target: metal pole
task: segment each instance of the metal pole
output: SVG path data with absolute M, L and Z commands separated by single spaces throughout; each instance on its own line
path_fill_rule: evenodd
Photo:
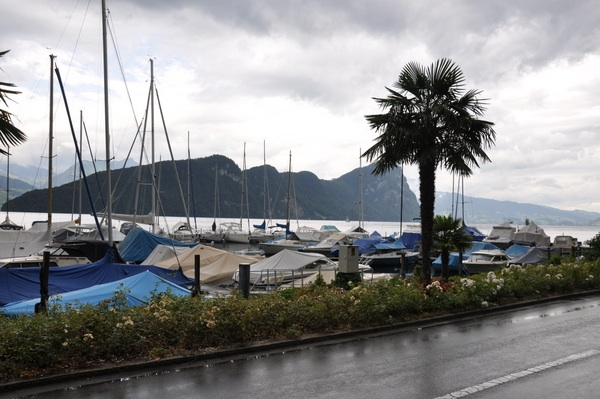
M 239 288 L 242 293 L 244 298 L 248 298 L 250 289 L 250 263 L 240 263 L 239 266 Z
M 54 109 L 53 105 L 54 85 L 54 61 L 56 57 L 54 55 L 50 55 L 50 86 L 49 119 L 49 139 L 48 172 L 48 185 L 47 224 L 48 231 L 52 230 L 51 229 L 53 208 L 52 210 L 53 195 L 53 179 L 52 181 L 53 173 L 53 117 Z
M 111 161 L 110 142 L 109 113 L 108 77 L 107 42 L 107 24 L 106 1 L 102 0 L 102 19 L 103 55 L 104 85 L 104 115 L 105 133 L 106 179 L 107 201 L 106 211 L 107 213 L 108 240 L 108 246 L 113 247 L 112 217 L 112 187 L 110 161 Z
M 47 310 L 47 304 L 49 296 L 48 290 L 49 278 L 49 271 L 50 253 L 47 251 L 43 251 L 43 263 L 40 269 L 40 303 L 36 304 L 35 309 L 35 313 L 45 313 Z
M 194 297 L 199 295 L 200 293 L 200 255 L 196 254 L 194 258 L 194 275 L 195 279 L 194 283 L 194 287 L 192 291 L 192 296 Z

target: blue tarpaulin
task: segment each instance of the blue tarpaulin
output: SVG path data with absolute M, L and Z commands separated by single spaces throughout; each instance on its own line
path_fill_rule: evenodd
M 114 263 L 114 254 L 112 249 L 107 252 L 104 258 L 94 263 L 82 265 L 50 267 L 48 294 L 50 295 L 63 293 L 115 281 L 138 274 L 147 270 L 176 284 L 184 287 L 192 284 L 193 280 L 185 276 L 181 270 L 170 270 L 150 265 L 135 265 Z M 29 268 L 0 268 L 0 305 L 28 299 L 40 298 L 40 267 L 31 267 Z
M 375 244 L 376 249 L 377 249 L 381 251 L 386 250 L 397 250 L 406 249 L 406 247 L 402 241 L 401 239 L 397 239 L 393 241 L 382 242 Z
M 477 227 L 471 226 L 463 226 L 463 231 L 471 236 L 472 240 L 478 242 L 483 240 L 486 236 L 486 235 L 481 232 Z
M 358 240 L 353 241 L 352 246 L 357 246 L 359 249 L 359 253 L 360 255 L 372 253 L 377 251 L 377 246 L 383 243 L 388 243 L 388 241 L 384 239 L 379 236 L 374 237 L 357 239 Z M 331 249 L 331 253 L 335 255 L 339 254 L 339 247 L 335 247 Z
M 138 227 L 139 228 L 132 229 L 125 237 L 118 247 L 119 253 L 122 259 L 127 262 L 140 263 L 144 261 L 156 247 L 159 244 L 178 247 L 192 247 L 198 244 L 196 243 L 186 243 L 166 237 L 155 234 Z
M 119 280 L 65 293 L 51 295 L 48 301 L 48 306 L 57 305 L 65 306 L 68 305 L 75 306 L 87 304 L 92 305 L 97 305 L 103 301 L 113 299 L 117 293 L 123 293 L 125 301 L 119 303 L 120 305 L 129 307 L 147 304 L 154 295 L 168 292 L 173 295 L 182 296 L 190 295 L 190 291 L 161 278 L 149 271 L 145 271 L 136 275 Z M 40 302 L 39 298 L 10 303 L 0 308 L 5 315 L 34 314 L 36 305 Z

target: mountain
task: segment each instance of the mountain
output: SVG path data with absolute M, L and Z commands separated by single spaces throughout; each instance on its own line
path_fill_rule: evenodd
M 307 220 L 360 220 L 360 185 L 362 179 L 364 220 L 396 222 L 400 220 L 400 199 L 403 195 L 403 222 L 419 216 L 419 205 L 417 197 L 404 178 L 404 189 L 401 195 L 400 173 L 395 171 L 379 176 L 372 175 L 373 165 L 355 169 L 335 179 L 322 181 L 313 173 L 305 171 L 292 173 L 290 218 Z M 219 193 L 218 217 L 239 219 L 242 215 L 242 171 L 231 159 L 218 155 L 190 160 L 191 180 L 190 190 L 188 194 L 188 161 L 164 161 L 156 164 L 157 180 L 160 191 L 157 214 L 173 216 L 184 216 L 184 201 L 191 217 L 214 217 L 215 165 L 218 170 Z M 538 205 L 471 197 L 457 198 L 452 193 L 438 192 L 436 199 L 436 214 L 454 214 L 463 217 L 468 225 L 498 224 L 508 220 L 521 225 L 527 217 L 540 225 L 567 226 L 600 225 L 600 213 L 577 210 L 569 211 Z M 149 168 L 146 164 L 140 171 L 137 167 L 111 168 L 114 198 L 113 213 L 133 213 L 138 173 L 140 182 L 138 216 L 151 212 L 150 199 L 152 185 Z M 285 221 L 289 175 L 286 171 L 281 173 L 271 166 L 266 166 L 268 186 L 268 207 L 274 220 Z M 258 166 L 247 170 L 249 214 L 252 219 L 262 219 L 264 215 L 264 167 Z M 47 212 L 47 192 L 44 188 L 26 192 L 9 202 L 10 211 Z M 73 197 L 79 193 L 78 183 L 73 183 L 73 170 L 62 173 L 70 176 L 68 183 L 55 188 L 53 192 L 53 212 L 72 213 Z M 106 172 L 95 173 L 88 172 L 88 185 L 93 201 L 83 199 L 83 213 L 91 213 L 91 202 L 98 211 L 104 209 L 103 186 Z M 18 188 L 11 178 L 11 193 Z M 245 205 L 243 217 L 247 217 Z M 176 182 L 182 180 L 181 187 Z
M 372 175 L 373 166 L 358 168 L 334 180 L 322 180 L 310 172 L 293 172 L 290 177 L 287 172 L 281 173 L 271 166 L 266 166 L 266 172 L 269 188 L 267 196 L 272 219 L 285 220 L 287 212 L 288 181 L 292 183 L 290 219 L 339 220 L 360 220 L 361 197 L 359 187 L 362 178 L 364 220 L 375 221 L 400 221 L 401 175 L 394 172 L 379 176 Z M 156 164 L 157 184 L 160 192 L 157 214 L 173 216 L 184 216 L 184 204 L 190 216 L 209 217 L 214 216 L 215 178 L 215 165 L 218 171 L 219 195 L 219 216 L 225 218 L 239 218 L 242 214 L 242 170 L 230 159 L 220 155 L 190 160 L 191 186 L 188 194 L 188 161 L 164 161 Z M 150 202 L 152 184 L 148 164 L 141 168 L 131 167 L 119 170 L 112 169 L 112 177 L 114 198 L 113 213 L 133 213 L 136 194 L 135 182 L 140 180 L 138 215 L 148 214 L 152 209 Z M 259 166 L 247 170 L 249 217 L 258 219 L 263 218 L 265 201 L 264 186 L 265 167 Z M 12 211 L 47 212 L 47 194 L 45 189 L 37 189 L 26 193 L 10 201 L 9 206 Z M 88 177 L 87 184 L 92 200 L 83 200 L 83 213 L 92 213 L 92 205 L 98 211 L 104 209 L 103 188 L 106 172 L 99 172 Z M 73 197 L 79 193 L 78 182 L 71 182 L 53 189 L 53 212 L 68 213 L 72 212 Z M 403 220 L 410 220 L 419 216 L 419 204 L 404 178 L 404 191 Z M 245 205 L 243 217 L 247 217 Z
M 600 225 L 600 213 L 578 210 L 568 211 L 546 206 L 508 201 L 503 201 L 465 196 L 463 200 L 450 193 L 439 191 L 436 195 L 436 214 L 452 214 L 454 209 L 454 214 L 463 219 L 463 210 L 466 225 L 489 224 L 499 224 L 506 221 L 512 221 L 518 224 L 523 224 L 526 218 L 532 220 L 538 225 L 567 226 L 593 226 Z
M 9 193 L 10 199 L 15 198 L 35 188 L 32 185 L 19 179 L 14 178 L 10 177 L 8 182 L 10 191 Z M 4 204 L 6 201 L 7 194 L 6 190 L 7 186 L 6 175 L 4 172 L 3 176 L 0 172 L 0 204 Z
M 29 165 L 25 166 L 10 164 L 11 176 L 19 176 L 19 180 L 28 184 L 33 188 L 40 189 L 47 188 L 48 182 L 48 169 Z M 74 180 L 74 174 L 75 166 L 72 166 L 64 171 L 53 175 L 53 186 L 58 187 Z M 91 161 L 84 160 L 83 163 L 86 174 L 94 173 L 94 167 L 99 171 L 105 171 L 105 162 L 101 162 L 97 165 Z M 125 161 L 113 161 L 111 164 L 111 169 L 120 169 L 125 165 Z M 5 179 L 6 175 L 5 170 L 0 170 L 0 179 Z M 134 166 L 137 164 L 131 160 L 127 162 L 127 166 Z M 10 187 L 12 192 L 13 185 L 11 177 Z

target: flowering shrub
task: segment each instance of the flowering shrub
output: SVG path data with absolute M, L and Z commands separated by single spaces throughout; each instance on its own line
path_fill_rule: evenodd
M 319 283 L 304 287 L 287 289 L 247 298 L 237 291 L 230 296 L 205 299 L 198 297 L 181 298 L 165 294 L 154 296 L 148 305 L 132 308 L 126 307 L 124 292 L 118 292 L 113 299 L 98 306 L 80 305 L 62 306 L 50 302 L 47 314 L 13 318 L 0 317 L 0 378 L 26 377 L 73 368 L 80 368 L 132 359 L 151 359 L 238 346 L 268 340 L 297 339 L 308 334 L 320 334 L 390 324 L 447 313 L 486 308 L 524 300 L 600 288 L 600 260 L 593 261 L 585 260 L 535 266 L 512 266 L 493 272 L 465 277 L 456 276 L 445 282 L 434 280 L 428 285 L 421 284 L 417 277 L 410 282 L 397 278 L 367 283 L 346 279 L 342 286 Z

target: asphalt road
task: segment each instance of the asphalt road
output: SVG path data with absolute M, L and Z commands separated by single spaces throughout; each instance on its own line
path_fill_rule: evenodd
M 489 398 L 596 398 L 600 396 L 600 309 L 600 297 L 573 299 L 483 317 L 423 327 L 351 341 L 285 352 L 257 355 L 249 358 L 169 368 L 143 375 L 130 374 L 108 381 L 100 379 L 67 383 L 63 385 L 4 393 L 3 397 L 65 398 L 272 398 L 451 398 L 456 397 Z

